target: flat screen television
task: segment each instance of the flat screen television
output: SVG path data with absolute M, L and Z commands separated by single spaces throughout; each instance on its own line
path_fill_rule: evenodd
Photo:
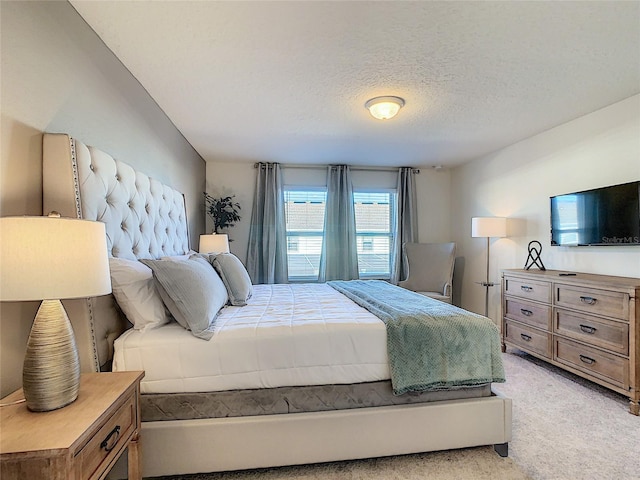
M 550 198 L 551 210 L 551 246 L 607 246 L 640 245 L 640 181 L 572 193 L 555 196 Z

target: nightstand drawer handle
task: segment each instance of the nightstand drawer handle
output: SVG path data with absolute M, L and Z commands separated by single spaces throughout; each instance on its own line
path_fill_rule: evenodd
M 116 445 L 118 441 L 120 434 L 120 430 L 121 428 L 118 424 L 109 434 L 103 441 L 100 446 L 103 449 L 107 452 L 110 452 Z M 109 443 L 112 437 L 116 436 L 115 439 L 109 447 Z
M 520 335 L 522 339 L 528 342 L 529 341 L 531 341 L 532 337 L 528 335 L 524 334 L 521 333 Z
M 521 291 L 522 290 L 526 292 L 528 292 L 533 291 L 533 287 L 528 286 L 524 285 L 522 285 L 521 287 Z
M 597 329 L 594 327 L 593 327 L 586 325 L 580 324 L 580 329 L 585 333 L 590 334 L 594 334 Z
M 524 309 L 520 309 L 521 313 L 526 316 L 532 316 L 533 314 L 534 313 L 530 310 Z
M 585 363 L 591 365 L 597 362 L 596 361 L 596 360 L 592 358 L 588 357 L 584 355 L 580 355 L 580 360 Z
M 586 304 L 588 305 L 592 305 L 596 304 L 597 300 L 596 298 L 584 296 L 581 296 L 580 298 L 581 302 Z

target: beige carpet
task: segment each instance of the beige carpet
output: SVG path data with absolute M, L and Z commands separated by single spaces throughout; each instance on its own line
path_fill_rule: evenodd
M 286 479 L 307 480 L 452 480 L 470 479 L 491 480 L 529 480 L 530 478 L 509 458 L 501 458 L 494 452 L 492 447 L 479 447 L 466 449 L 373 459 L 349 461 L 291 467 L 285 467 L 237 472 L 232 472 L 166 477 L 161 478 L 175 480 L 282 480 Z
M 629 415 L 627 398 L 518 352 L 511 351 L 504 355 L 507 383 L 494 385 L 495 390 L 513 399 L 513 438 L 509 450 L 509 458 L 501 458 L 489 447 L 482 447 L 384 458 L 246 471 L 166 477 L 162 480 L 274 480 L 289 479 L 312 480 L 459 480 L 463 479 L 492 480 L 640 480 L 640 417 Z
M 628 398 L 522 353 L 511 349 L 504 357 L 508 383 L 494 385 L 495 390 L 513 399 L 513 439 L 510 445 L 510 457 L 528 474 L 536 480 L 640 480 L 640 417 L 628 414 Z

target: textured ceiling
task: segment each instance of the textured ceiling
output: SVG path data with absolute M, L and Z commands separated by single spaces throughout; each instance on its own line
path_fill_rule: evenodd
M 186 138 L 207 161 L 279 161 L 285 163 L 349 163 L 355 165 L 400 166 L 456 165 L 496 150 L 640 92 L 640 1 L 536 2 L 338 2 L 88 1 L 70 0 L 73 6 L 152 96 Z M 396 94 L 407 102 L 396 118 L 386 121 L 374 120 L 363 106 L 370 97 Z

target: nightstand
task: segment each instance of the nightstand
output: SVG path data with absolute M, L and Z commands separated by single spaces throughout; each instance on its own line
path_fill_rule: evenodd
M 139 404 L 140 382 L 145 372 L 130 372 L 90 373 L 82 374 L 78 398 L 74 403 L 54 411 L 38 413 L 29 411 L 24 403 L 0 407 L 0 479 L 5 480 L 39 479 L 56 480 L 98 480 L 104 478 L 128 446 L 128 459 L 129 479 L 141 479 L 139 455 L 140 409 Z M 0 403 L 7 404 L 23 398 L 22 391 L 19 390 L 3 399 Z

